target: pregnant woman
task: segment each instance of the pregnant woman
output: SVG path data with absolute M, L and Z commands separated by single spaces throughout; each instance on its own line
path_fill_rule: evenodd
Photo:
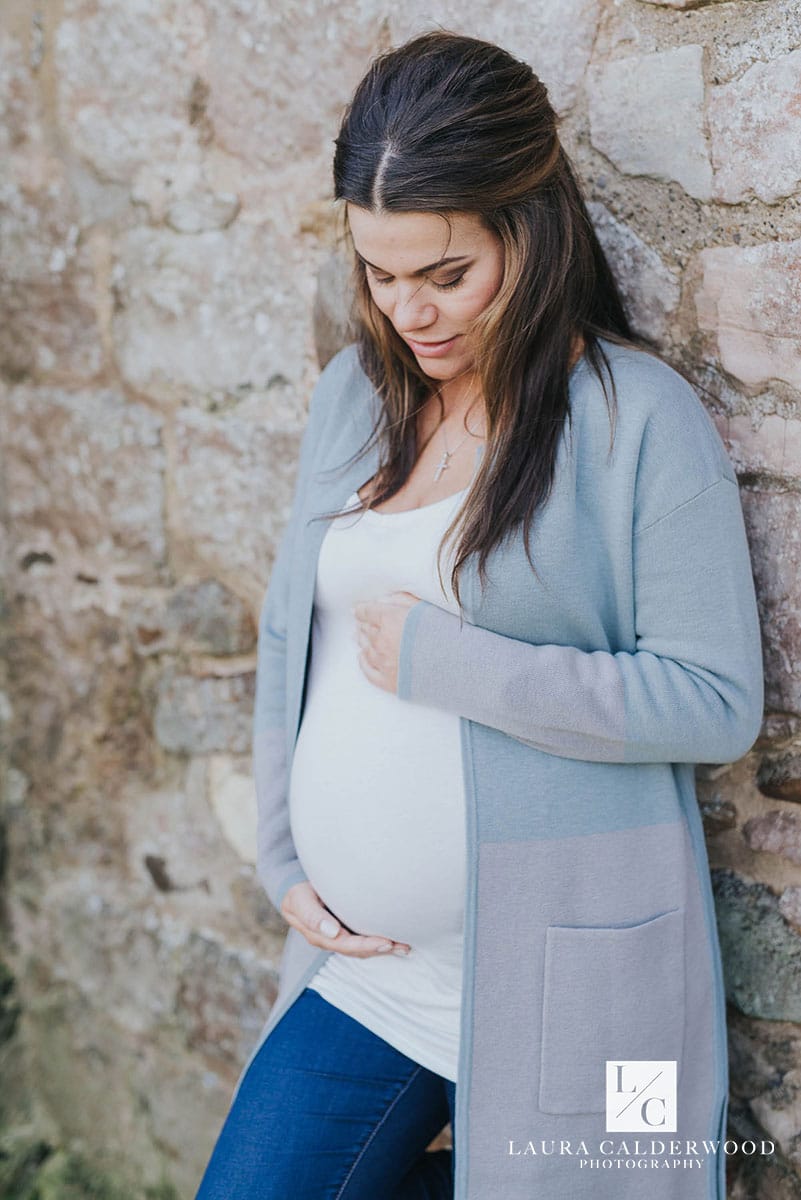
M 748 752 L 760 729 L 763 696 L 760 630 L 737 479 L 712 419 L 686 379 L 632 335 L 543 86 L 528 66 L 493 44 L 437 31 L 377 57 L 356 90 L 337 137 L 333 177 L 353 254 L 357 297 L 356 340 L 327 363 L 312 397 L 292 508 L 261 613 L 253 745 L 258 808 L 258 876 L 288 924 L 277 1001 L 244 1070 L 197 1195 L 198 1200 L 583 1200 L 724 1200 L 724 1157 L 699 1146 L 725 1136 L 727 1107 L 725 999 L 708 864 L 695 790 L 694 763 L 731 761 Z M 451 1120 L 454 1151 L 426 1149 Z M 693 1168 L 663 1170 L 667 1141 Z

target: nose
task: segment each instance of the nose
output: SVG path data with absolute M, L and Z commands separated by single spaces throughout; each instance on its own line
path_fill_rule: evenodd
M 437 306 L 430 301 L 420 297 L 421 285 L 417 284 L 405 288 L 401 286 L 398 287 L 392 316 L 394 325 L 400 334 L 410 334 L 428 327 L 436 321 L 438 314 Z

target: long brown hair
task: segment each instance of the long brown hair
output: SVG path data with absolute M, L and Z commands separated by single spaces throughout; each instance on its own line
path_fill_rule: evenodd
M 629 327 L 617 286 L 590 220 L 577 177 L 559 141 L 556 116 L 543 83 L 526 64 L 494 44 L 442 30 L 426 33 L 376 57 L 357 87 L 340 126 L 333 163 L 335 198 L 378 213 L 387 211 L 466 212 L 476 213 L 503 241 L 505 262 L 502 287 L 475 323 L 476 369 L 481 383 L 487 418 L 487 442 L 483 458 L 460 512 L 445 532 L 440 548 L 459 532 L 450 584 L 459 602 L 459 573 L 470 554 L 477 554 L 479 577 L 484 584 L 489 552 L 522 523 L 526 553 L 533 568 L 529 539 L 532 517 L 551 492 L 560 435 L 569 413 L 569 363 L 577 334 L 584 336 L 586 358 L 599 377 L 609 407 L 601 363 L 605 364 L 617 403 L 611 368 L 597 337 L 644 348 Z M 371 297 L 365 269 L 352 246 L 356 305 L 355 326 L 360 363 L 382 401 L 378 420 L 357 458 L 378 440 L 379 462 L 370 507 L 394 496 L 409 477 L 417 457 L 417 414 L 432 394 L 432 382 Z

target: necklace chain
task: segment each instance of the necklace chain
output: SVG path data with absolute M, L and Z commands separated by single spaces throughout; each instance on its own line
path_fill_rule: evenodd
M 435 482 L 439 480 L 444 471 L 448 469 L 450 465 L 450 460 L 465 442 L 468 438 L 477 436 L 468 429 L 465 435 L 455 447 L 451 451 L 448 447 L 447 440 L 445 433 L 444 422 L 442 424 L 442 438 L 444 445 L 444 449 L 441 457 L 435 469 L 433 478 Z

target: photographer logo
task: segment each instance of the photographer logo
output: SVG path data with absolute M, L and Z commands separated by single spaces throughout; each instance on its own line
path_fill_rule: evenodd
M 675 1132 L 677 1128 L 677 1061 L 635 1060 L 622 1061 L 606 1060 L 606 1132 Z

